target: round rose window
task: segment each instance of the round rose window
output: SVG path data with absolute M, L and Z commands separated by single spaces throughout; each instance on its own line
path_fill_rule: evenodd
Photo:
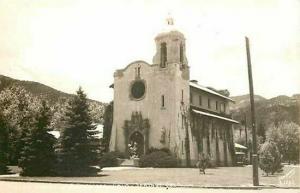
M 139 99 L 144 96 L 145 92 L 145 85 L 143 81 L 137 81 L 133 83 L 131 87 L 131 94 L 134 99 Z

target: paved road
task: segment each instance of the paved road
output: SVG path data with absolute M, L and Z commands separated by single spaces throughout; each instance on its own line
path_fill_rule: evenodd
M 247 192 L 252 193 L 256 192 L 263 193 L 285 193 L 283 192 L 292 193 L 300 193 L 300 189 L 273 189 L 251 190 L 241 190 L 207 189 L 185 188 L 165 188 L 143 187 L 113 186 L 91 185 L 85 185 L 63 184 L 36 183 L 24 182 L 8 182 L 0 181 L 0 193 L 113 193 L 124 193 L 128 192 L 133 193 L 139 193 L 144 192 L 148 193 L 152 192 L 159 193 L 165 192 L 172 193 L 186 193 L 184 192 L 191 193 L 197 192 L 206 193 L 224 193 L 222 192 L 231 193 Z

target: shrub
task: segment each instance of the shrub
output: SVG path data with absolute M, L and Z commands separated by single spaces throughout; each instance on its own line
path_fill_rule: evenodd
M 125 159 L 123 158 L 125 158 L 125 154 L 117 151 L 112 151 L 114 152 L 110 152 L 106 153 L 101 157 L 100 162 L 99 164 L 101 168 L 106 167 L 114 167 L 118 166 L 118 162 L 117 158 Z
M 177 159 L 168 153 L 167 153 L 164 151 L 158 150 L 157 152 L 156 150 L 152 152 L 141 157 L 139 161 L 140 168 L 141 167 L 150 167 L 167 168 L 176 167 L 177 165 Z
M 259 167 L 266 173 L 267 177 L 269 173 L 273 174 L 276 172 L 281 172 L 283 167 L 281 163 L 281 155 L 275 143 L 273 142 L 267 141 L 260 147 L 259 156 Z
M 160 149 L 152 147 L 150 148 L 149 148 L 147 152 L 146 153 L 146 154 L 150 154 L 157 151 L 162 151 L 168 154 L 169 155 L 171 155 L 171 153 L 169 149 L 167 148 L 162 148 Z

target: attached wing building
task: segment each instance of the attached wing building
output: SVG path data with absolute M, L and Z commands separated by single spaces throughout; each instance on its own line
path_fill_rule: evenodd
M 117 70 L 114 74 L 114 99 L 113 122 L 112 133 L 110 143 L 110 151 L 128 152 L 128 144 L 136 143 L 138 147 L 138 155 L 140 156 L 146 153 L 149 148 L 168 148 L 180 161 L 183 166 L 194 165 L 198 160 L 201 153 L 210 154 L 213 165 L 224 166 L 229 166 L 234 164 L 234 147 L 232 129 L 232 125 L 239 123 L 232 119 L 229 113 L 229 103 L 234 101 L 224 94 L 200 85 L 195 81 L 191 81 L 189 76 L 190 72 L 187 59 L 185 54 L 186 50 L 185 38 L 183 34 L 173 28 L 173 22 L 168 21 L 170 29 L 158 34 L 155 38 L 156 52 L 153 58 L 153 63 L 149 64 L 144 61 L 136 61 L 129 64 L 123 69 Z

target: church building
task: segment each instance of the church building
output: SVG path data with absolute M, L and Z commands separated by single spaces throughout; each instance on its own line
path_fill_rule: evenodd
M 186 55 L 186 46 L 184 34 L 174 29 L 173 21 L 170 17 L 167 21 L 169 29 L 158 34 L 155 38 L 156 52 L 153 58 L 152 64 L 139 60 L 132 62 L 122 69 L 116 70 L 114 74 L 114 83 L 112 86 L 114 90 L 114 98 L 113 121 L 110 144 L 110 151 L 118 151 L 128 153 L 129 149 L 128 144 L 137 143 L 137 154 L 140 156 L 146 153 L 149 148 L 168 148 L 179 159 L 182 166 L 192 166 L 197 162 L 201 153 L 210 154 L 213 165 L 222 166 L 229 166 L 234 164 L 234 145 L 233 140 L 232 125 L 239 123 L 232 119 L 229 113 L 229 103 L 234 101 L 226 94 L 200 85 L 194 80 L 190 80 L 190 71 Z

